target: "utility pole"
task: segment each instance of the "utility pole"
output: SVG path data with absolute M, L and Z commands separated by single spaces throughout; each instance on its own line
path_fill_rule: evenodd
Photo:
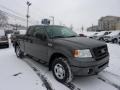
M 83 25 L 81 28 L 81 29 L 83 33 L 84 28 Z
M 108 27 L 108 32 L 110 29 L 110 23 L 108 19 L 107 23 Z
M 54 26 L 54 24 L 55 20 L 54 22 L 55 18 L 54 16 L 49 16 L 52 18 L 53 24 Z
M 29 17 L 30 17 L 29 14 L 29 8 L 31 4 L 29 1 L 26 2 L 27 6 L 27 16 L 26 14 L 27 22 L 27 29 L 28 29 Z
M 93 23 L 92 25 L 92 32 L 93 30 Z

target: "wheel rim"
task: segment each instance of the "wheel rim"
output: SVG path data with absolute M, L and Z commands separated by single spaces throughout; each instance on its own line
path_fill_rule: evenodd
M 18 57 L 20 54 L 20 50 L 18 46 L 16 49 L 16 53 Z
M 65 76 L 65 72 L 64 67 L 60 64 L 56 64 L 54 68 L 54 72 L 57 78 L 59 79 L 63 79 Z

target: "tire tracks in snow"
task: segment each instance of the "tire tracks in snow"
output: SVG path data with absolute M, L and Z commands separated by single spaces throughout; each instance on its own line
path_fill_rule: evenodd
M 56 90 L 54 89 L 53 89 L 51 83 L 49 82 L 48 81 L 46 77 L 45 76 L 48 71 L 47 71 L 43 74 L 42 75 L 39 68 L 40 67 L 34 64 L 37 63 L 38 63 L 40 62 L 29 60 L 30 61 L 24 60 L 36 73 L 40 78 L 43 82 L 43 86 L 44 84 L 47 89 L 48 90 Z M 75 85 L 71 82 L 69 83 L 61 83 L 71 90 L 81 90 L 81 89 L 76 87 L 76 85 Z M 28 56 L 28 58 L 29 58 L 29 57 Z M 32 59 L 33 59 L 33 58 L 32 57 Z M 34 63 L 34 62 L 35 62 L 36 63 Z M 60 82 L 59 81 L 59 83 L 60 83 Z
M 97 79 L 98 79 L 114 87 L 118 90 L 120 90 L 120 84 L 118 84 L 114 82 L 109 79 L 108 79 L 104 76 L 101 75 L 97 75 Z M 104 71 L 102 72 L 110 75 L 113 76 L 113 77 L 118 79 L 119 80 L 120 80 L 120 76 L 108 71 Z
M 56 90 L 54 89 L 53 89 L 51 84 L 47 79 L 45 76 L 46 75 L 43 75 L 40 71 L 39 67 L 30 61 L 29 62 L 25 60 L 24 60 L 35 72 L 38 76 L 38 78 L 39 76 L 43 83 L 43 86 L 45 86 L 47 90 Z
M 104 73 L 110 74 L 111 75 L 119 79 L 120 79 L 120 75 L 118 75 L 108 71 L 101 71 Z
M 119 90 L 120 90 L 120 86 L 110 81 L 109 80 L 102 77 L 100 77 L 98 76 L 97 78 L 102 81 L 108 84 L 109 84 Z
M 71 83 L 65 83 L 64 85 L 70 89 L 71 90 L 81 90 L 81 89 L 76 87 L 73 83 L 69 82 Z

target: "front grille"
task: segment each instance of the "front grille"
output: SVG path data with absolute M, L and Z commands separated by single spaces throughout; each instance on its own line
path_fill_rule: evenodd
M 105 46 L 98 47 L 93 49 L 93 52 L 96 60 L 100 60 L 104 58 L 109 55 L 108 52 L 107 45 L 103 45 Z

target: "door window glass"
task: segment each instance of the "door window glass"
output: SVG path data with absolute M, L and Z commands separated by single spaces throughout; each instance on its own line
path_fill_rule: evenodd
M 35 31 L 34 27 L 30 27 L 28 30 L 27 35 L 29 36 L 33 36 L 34 31 Z
M 33 32 L 33 37 L 36 37 L 37 34 L 41 35 L 45 35 L 45 31 L 43 27 L 36 27 L 34 33 Z

